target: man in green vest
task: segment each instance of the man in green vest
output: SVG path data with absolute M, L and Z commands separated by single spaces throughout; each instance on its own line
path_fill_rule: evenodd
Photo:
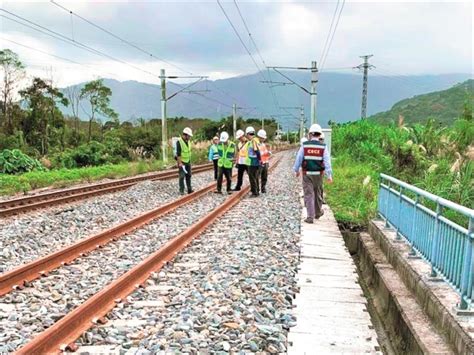
M 220 136 L 220 142 L 218 146 L 217 145 L 219 155 L 218 166 L 218 171 L 217 188 L 216 193 L 222 194 L 222 186 L 223 178 L 225 175 L 226 181 L 226 190 L 227 194 L 231 194 L 231 187 L 232 171 L 233 165 L 235 158 L 236 148 L 235 143 L 229 141 L 229 134 L 226 132 L 222 132 Z
M 179 186 L 180 194 L 184 196 L 184 181 L 186 181 L 187 192 L 192 194 L 191 177 L 192 176 L 191 169 L 191 144 L 190 139 L 192 136 L 192 131 L 189 127 L 185 127 L 183 131 L 182 135 L 179 139 L 176 144 L 176 159 L 178 164 L 179 174 Z

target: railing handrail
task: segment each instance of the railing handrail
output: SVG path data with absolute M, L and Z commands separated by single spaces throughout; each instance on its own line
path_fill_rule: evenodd
M 474 218 L 474 209 L 471 209 L 448 200 L 433 194 L 417 187 L 404 182 L 391 176 L 381 173 L 380 175 L 382 179 L 389 181 L 395 184 L 418 195 L 428 199 L 444 207 L 446 207 L 456 211 L 470 218 Z

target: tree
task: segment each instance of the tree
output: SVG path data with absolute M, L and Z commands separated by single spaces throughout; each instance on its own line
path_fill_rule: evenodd
M 70 86 L 65 89 L 65 93 L 69 101 L 72 113 L 72 115 L 74 119 L 74 131 L 77 136 L 79 129 L 79 120 L 80 122 L 79 115 L 80 95 L 81 93 L 79 87 L 80 86 L 75 85 L 71 86 Z
M 118 114 L 111 108 L 109 107 L 110 103 L 110 97 L 112 93 L 111 89 L 104 85 L 102 79 L 98 79 L 90 82 L 85 85 L 81 90 L 80 95 L 80 99 L 85 99 L 89 101 L 90 107 L 90 111 L 87 112 L 89 118 L 88 141 L 92 140 L 91 139 L 92 131 L 92 122 L 96 119 L 96 115 L 101 115 L 107 118 L 118 118 Z
M 61 133 L 61 129 L 64 129 L 65 123 L 61 112 L 58 108 L 57 103 L 67 107 L 69 102 L 59 90 L 40 78 L 34 78 L 31 86 L 25 89 L 20 91 L 20 94 L 29 108 L 26 118 L 22 122 L 22 129 L 29 144 L 39 147 L 42 155 L 47 154 L 49 149 L 50 127 L 57 129 Z
M 13 134 L 13 127 L 12 104 L 15 91 L 19 83 L 25 77 L 25 68 L 23 64 L 19 59 L 17 54 L 9 49 L 0 50 L 0 63 L 3 73 L 3 80 L 1 90 L 2 102 L 2 112 L 7 134 Z

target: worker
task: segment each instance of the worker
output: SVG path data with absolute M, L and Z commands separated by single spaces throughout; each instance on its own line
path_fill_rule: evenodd
M 323 173 L 327 178 L 328 182 L 332 184 L 332 172 L 330 156 L 325 144 L 319 141 L 322 131 L 321 126 L 317 124 L 312 124 L 309 130 L 309 140 L 303 143 L 298 152 L 293 169 L 298 178 L 300 175 L 300 168 L 302 168 L 302 173 L 304 200 L 307 211 L 306 223 L 313 223 L 313 219 L 319 219 L 324 213 L 322 209 L 322 197 Z
M 176 158 L 178 166 L 179 172 L 179 190 L 181 195 L 184 195 L 184 181 L 186 181 L 187 192 L 192 194 L 191 178 L 192 174 L 191 169 L 191 144 L 190 140 L 192 136 L 192 131 L 188 126 L 182 130 L 182 135 L 179 139 L 176 144 Z
M 218 171 L 217 188 L 216 193 L 222 194 L 222 186 L 223 178 L 225 175 L 226 181 L 226 190 L 227 194 L 232 194 L 231 188 L 232 172 L 236 150 L 235 142 L 229 141 L 229 134 L 226 132 L 222 132 L 220 136 L 220 142 L 217 147 L 219 156 L 218 163 Z
M 219 154 L 217 150 L 217 146 L 219 142 L 219 138 L 216 136 L 212 138 L 212 143 L 209 149 L 208 160 L 213 162 L 214 174 L 214 180 L 217 180 L 218 174 L 218 164 Z
M 259 181 L 260 157 L 260 152 L 258 148 L 260 141 L 255 135 L 255 129 L 250 126 L 246 128 L 246 133 L 248 142 L 246 143 L 247 157 L 248 157 L 246 161 L 251 189 L 251 197 L 259 197 Z
M 237 174 L 237 182 L 235 187 L 232 191 L 240 191 L 243 183 L 243 177 L 245 172 L 248 172 L 247 165 L 248 155 L 248 151 L 246 146 L 247 140 L 245 134 L 243 130 L 239 129 L 236 133 L 236 139 L 238 139 L 237 148 L 236 160 Z
M 268 174 L 269 162 L 271 153 L 268 147 L 265 143 L 265 141 L 267 138 L 267 134 L 264 129 L 260 129 L 257 133 L 257 136 L 259 140 L 260 162 L 260 174 L 261 192 L 266 194 L 266 187 Z

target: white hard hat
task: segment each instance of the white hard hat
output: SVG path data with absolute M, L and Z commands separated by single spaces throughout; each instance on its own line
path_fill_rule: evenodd
M 236 134 L 236 138 L 238 139 L 242 137 L 244 135 L 244 131 L 240 129 L 238 130 L 237 130 Z
M 266 139 L 267 137 L 266 131 L 262 129 L 260 129 L 257 134 L 258 137 Z
M 224 142 L 223 143 L 227 142 L 229 138 L 229 134 L 226 132 L 222 132 L 220 136 L 220 142 Z
M 248 128 L 247 126 L 245 133 L 247 134 L 251 133 L 255 133 L 255 129 L 251 126 L 249 126 Z
M 308 141 L 309 140 L 305 137 L 302 137 L 300 141 L 301 143 L 302 144 Z
M 322 129 L 320 125 L 318 124 L 314 124 L 310 126 L 309 133 L 322 133 Z
M 183 129 L 183 134 L 186 134 L 191 137 L 193 136 L 192 131 L 189 127 L 187 127 Z

